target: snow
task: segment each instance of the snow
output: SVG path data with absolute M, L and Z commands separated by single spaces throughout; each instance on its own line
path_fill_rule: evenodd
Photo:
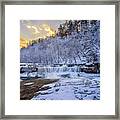
M 47 73 L 45 78 L 50 79 L 59 79 L 60 77 L 56 74 L 58 73 L 53 73 L 55 72 L 51 73 Z
M 71 34 L 66 36 L 59 36 L 59 34 L 55 36 L 55 38 L 50 37 L 50 38 L 45 39 L 42 41 L 32 45 L 30 45 L 26 48 L 24 48 L 20 49 L 20 57 L 21 67 L 26 67 L 25 71 L 21 71 L 20 78 L 25 77 L 25 79 L 29 78 L 36 77 L 51 79 L 59 79 L 59 81 L 55 83 L 50 84 L 46 85 L 51 87 L 49 89 L 42 91 L 38 91 L 39 95 L 33 98 L 33 99 L 48 100 L 80 100 L 84 99 L 89 100 L 95 100 L 100 99 L 100 74 L 89 74 L 81 72 L 81 67 L 85 68 L 87 66 L 82 66 L 85 65 L 90 65 L 94 63 L 100 63 L 100 21 L 98 20 L 83 20 L 77 21 L 73 20 L 71 24 L 70 20 L 66 25 L 65 24 L 64 22 L 63 26 L 67 27 L 67 28 Z M 29 70 L 28 66 L 34 66 L 36 69 L 37 67 L 36 72 Z M 80 27 L 80 31 L 76 33 L 76 27 Z M 79 21 L 79 24 L 75 24 L 78 23 Z
M 27 78 L 39 76 L 39 77 L 41 76 L 37 74 L 39 73 L 35 72 L 25 72 L 20 74 L 20 78 Z
M 99 79 L 100 79 L 99 75 L 95 74 L 91 74 L 81 73 L 81 76 L 76 78 L 60 78 L 60 80 L 58 82 L 46 85 L 45 85 L 42 87 L 49 86 L 50 88 L 50 89 L 42 91 L 38 91 L 39 95 L 32 98 L 34 100 L 99 100 L 100 98 L 100 83 Z
M 28 74 L 28 77 L 36 77 L 37 76 L 37 72 L 32 72 Z
M 71 30 L 71 35 L 69 35 L 66 37 L 60 38 L 62 37 L 56 36 L 54 37 L 56 38 L 49 38 L 42 41 L 44 42 L 39 42 L 36 44 L 30 45 L 30 46 L 26 48 L 22 48 L 20 51 L 20 62 L 23 63 L 25 62 L 30 63 L 39 63 L 42 65 L 51 65 L 56 63 L 65 64 L 80 64 L 90 61 L 88 62 L 93 62 L 100 61 L 100 39 L 100 21 L 98 21 L 97 20 L 96 25 L 91 24 L 91 27 L 84 25 L 82 25 L 81 31 L 77 32 L 73 30 Z
M 20 77 L 28 77 L 28 73 L 27 72 L 23 72 L 25 73 L 20 74 Z
M 35 82 L 30 82 L 32 83 L 26 83 L 23 85 L 31 85 Z

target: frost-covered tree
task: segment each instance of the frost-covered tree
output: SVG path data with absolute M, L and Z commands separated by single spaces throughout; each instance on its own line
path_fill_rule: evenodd
M 59 26 L 58 31 L 55 37 L 50 37 L 44 40 L 42 39 L 37 40 L 40 41 L 26 48 L 22 48 L 20 51 L 20 62 L 24 62 L 24 63 L 28 62 L 32 62 L 41 63 L 41 65 L 45 65 L 62 64 L 80 64 L 84 61 L 85 62 L 92 62 L 90 63 L 98 62 L 99 64 L 100 54 L 100 21 L 98 20 L 69 20 Z

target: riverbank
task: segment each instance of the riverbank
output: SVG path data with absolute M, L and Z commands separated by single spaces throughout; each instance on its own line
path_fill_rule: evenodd
M 91 74 L 81 73 L 80 76 L 75 76 L 68 78 L 70 77 L 63 77 L 59 78 L 59 80 L 60 81 L 49 84 L 45 85 L 41 88 L 40 91 L 36 92 L 38 93 L 38 95 L 33 97 L 32 100 L 100 100 L 100 74 Z M 43 90 L 41 90 L 41 89 L 45 89 Z M 46 89 L 43 88 L 48 88 Z
M 42 92 L 42 90 L 46 90 L 50 88 L 46 87 L 44 87 L 41 89 L 42 86 L 48 84 L 53 83 L 58 81 L 58 79 L 34 79 L 30 80 L 26 80 L 22 81 L 24 80 L 20 81 L 20 100 L 31 100 L 33 97 L 38 95 L 38 93 L 37 92 L 41 90 Z

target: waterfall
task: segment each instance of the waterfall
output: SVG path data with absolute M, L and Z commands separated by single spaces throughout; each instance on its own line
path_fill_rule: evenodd
M 80 72 L 80 67 L 76 65 L 75 67 L 75 65 L 71 67 L 70 67 L 66 65 L 58 66 L 52 67 L 54 66 L 42 66 L 38 65 L 36 66 L 37 70 L 38 71 L 33 71 L 29 72 L 27 71 L 23 71 L 25 72 L 20 74 L 21 79 L 25 78 L 26 80 L 28 76 L 29 78 L 32 77 L 49 78 L 60 78 L 62 77 L 67 78 L 74 77 L 78 76 L 78 72 Z M 29 70 L 30 68 L 29 69 L 27 65 L 23 68 L 27 68 L 23 70 Z
M 44 73 L 42 72 L 46 73 L 57 72 L 57 73 L 64 72 L 79 72 L 80 70 L 79 71 L 79 66 L 67 67 L 69 66 L 63 65 L 65 66 L 56 67 L 52 67 L 48 66 L 44 67 L 38 67 L 38 72 L 40 73 Z

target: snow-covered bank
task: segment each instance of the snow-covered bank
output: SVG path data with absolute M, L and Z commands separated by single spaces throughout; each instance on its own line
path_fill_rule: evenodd
M 100 98 L 100 81 L 99 81 L 100 79 L 99 74 L 87 74 L 83 73 L 82 75 L 81 73 L 81 77 L 75 78 L 60 78 L 60 80 L 58 82 L 46 85 L 45 85 L 42 87 L 49 86 L 50 89 L 42 91 L 39 91 L 39 95 L 38 96 L 31 98 L 34 100 L 99 100 Z

